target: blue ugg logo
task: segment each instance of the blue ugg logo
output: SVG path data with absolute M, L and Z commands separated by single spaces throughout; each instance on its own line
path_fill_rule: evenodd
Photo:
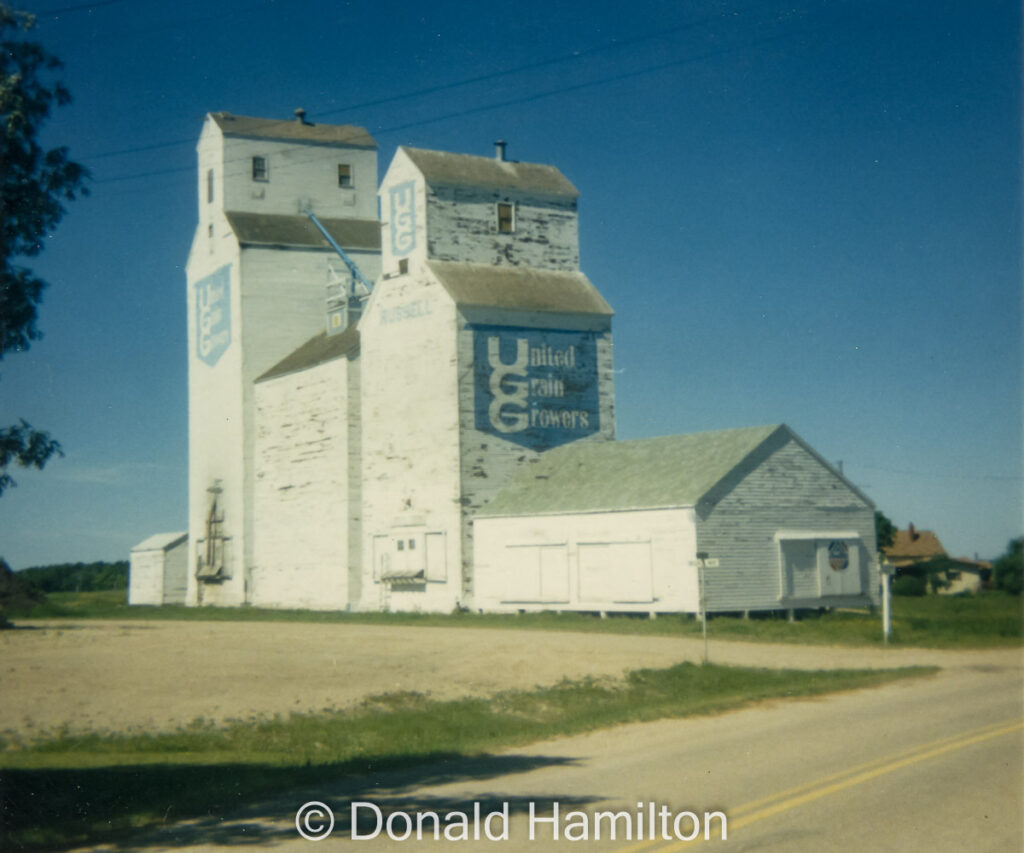
M 475 425 L 478 429 L 537 450 L 547 449 L 591 434 L 599 430 L 599 402 L 596 342 L 594 333 L 480 326 L 474 328 Z

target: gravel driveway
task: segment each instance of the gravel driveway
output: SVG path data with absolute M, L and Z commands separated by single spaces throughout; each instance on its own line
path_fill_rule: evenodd
M 216 721 L 348 707 L 373 694 L 413 690 L 438 698 L 490 694 L 503 689 L 532 687 L 585 676 L 620 676 L 625 670 L 701 660 L 700 640 L 524 630 L 314 624 L 302 623 L 61 621 L 20 623 L 21 630 L 0 632 L 0 719 L 5 730 L 27 738 L 64 727 L 70 730 L 172 730 L 199 718 Z M 925 664 L 945 666 L 1020 666 L 1021 652 L 1015 649 L 975 652 L 833 648 L 711 641 L 711 660 L 721 663 L 812 669 L 842 667 L 885 667 Z

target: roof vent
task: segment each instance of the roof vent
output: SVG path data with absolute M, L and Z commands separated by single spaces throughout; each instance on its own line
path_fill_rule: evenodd
M 495 159 L 498 161 L 504 162 L 506 158 L 505 153 L 507 142 L 503 140 L 499 140 L 494 142 L 495 150 Z
M 306 110 L 303 108 L 298 108 L 294 110 L 294 114 L 298 123 L 305 125 L 309 123 L 305 119 L 306 114 Z

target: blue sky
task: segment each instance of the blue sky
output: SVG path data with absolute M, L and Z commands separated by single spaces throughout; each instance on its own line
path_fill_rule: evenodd
M 315 121 L 364 125 L 379 141 L 382 173 L 399 144 L 490 156 L 494 139 L 507 139 L 511 159 L 555 164 L 580 188 L 581 266 L 616 310 L 617 424 L 620 439 L 785 421 L 862 489 L 898 524 L 935 530 L 951 554 L 997 556 L 1022 528 L 1021 139 L 1021 20 L 1016 1 L 820 0 L 470 3 L 282 0 L 39 2 L 22 4 L 39 15 L 36 37 L 62 59 L 75 103 L 56 112 L 44 134 L 93 170 L 93 195 L 75 203 L 34 266 L 50 283 L 41 314 L 42 341 L 0 362 L 0 424 L 24 418 L 59 438 L 67 454 L 41 472 L 14 471 L 19 486 L 0 497 L 0 553 L 16 568 L 55 562 L 123 558 L 148 534 L 186 527 L 186 345 L 184 264 L 196 218 L 195 141 L 208 110 L 285 119 L 299 106 Z

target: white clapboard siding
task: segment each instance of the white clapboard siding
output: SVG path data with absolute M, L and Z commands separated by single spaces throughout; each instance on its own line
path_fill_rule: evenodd
M 189 512 L 190 546 L 187 600 L 193 604 L 239 605 L 248 601 L 255 558 L 255 380 L 324 328 L 329 263 L 337 257 L 302 211 L 307 207 L 327 222 L 354 221 L 358 227 L 350 233 L 373 235 L 350 249 L 369 280 L 380 273 L 376 227 L 376 145 L 361 129 L 250 119 L 217 113 L 208 116 L 199 142 L 198 221 L 187 267 L 187 307 L 189 342 Z M 229 293 L 223 304 L 216 306 L 213 319 L 224 316 L 230 342 L 213 358 L 199 356 L 201 297 L 197 287 L 221 271 Z M 203 550 L 214 488 L 224 541 L 224 573 L 216 583 L 196 581 L 197 562 Z M 338 163 L 352 165 L 352 186 L 339 187 Z M 267 170 L 258 181 L 253 172 L 253 157 L 261 157 Z
M 254 510 L 258 523 L 255 528 L 254 564 L 251 570 L 249 600 L 255 606 L 345 610 L 358 595 L 358 589 L 350 592 L 353 538 L 358 541 L 358 490 L 358 449 L 349 445 L 351 420 L 358 421 L 358 362 L 348 357 L 340 357 L 302 370 L 256 383 L 256 421 Z
M 531 517 L 479 517 L 475 522 L 476 586 L 475 606 L 482 611 L 501 612 L 553 610 L 600 611 L 652 613 L 697 611 L 698 599 L 694 516 L 689 508 L 546 515 Z
M 875 544 L 873 506 L 857 493 L 840 476 L 795 438 L 787 438 L 748 463 L 739 482 L 711 507 L 698 508 L 698 547 L 719 562 L 707 571 L 708 608 L 714 611 L 830 606 L 878 602 L 877 561 L 873 559 Z M 821 597 L 816 580 L 809 575 L 789 595 L 785 588 L 781 549 L 775 533 L 786 530 L 822 531 L 852 531 L 859 535 L 857 569 L 861 574 L 861 593 L 847 600 Z

